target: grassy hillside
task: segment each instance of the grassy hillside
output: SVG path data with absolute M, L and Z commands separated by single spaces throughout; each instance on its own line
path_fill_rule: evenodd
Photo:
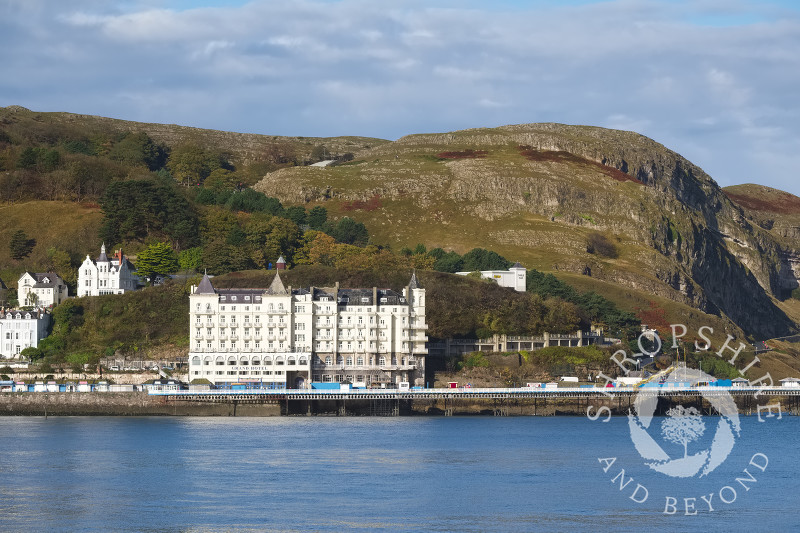
M 552 124 L 533 124 L 427 135 L 414 135 L 364 151 L 356 160 L 331 168 L 285 168 L 266 175 L 256 188 L 289 204 L 324 205 L 331 214 L 352 216 L 365 223 L 376 242 L 412 247 L 419 242 L 430 248 L 438 246 L 461 253 L 478 245 L 539 270 L 573 273 L 664 298 L 719 316 L 760 337 L 796 329 L 779 305 L 796 281 L 781 278 L 780 244 L 760 227 L 742 223 L 739 209 L 702 170 L 655 142 L 636 133 Z M 614 244 L 614 254 L 599 254 L 587 244 L 598 233 Z
M 699 168 L 655 141 L 631 132 L 555 124 L 531 124 L 412 136 L 393 142 L 357 137 L 318 139 L 244 134 L 131 122 L 65 113 L 39 113 L 14 106 L 0 109 L 0 198 L 10 216 L 0 238 L 23 228 L 38 242 L 30 256 L 17 262 L 7 258 L 8 248 L 0 249 L 0 276 L 12 283 L 21 269 L 45 269 L 52 260 L 49 248 L 64 250 L 75 265 L 87 253 L 96 254 L 101 214 L 91 202 L 102 202 L 104 193 L 123 182 L 136 182 L 130 190 L 117 188 L 122 207 L 135 211 L 129 199 L 142 200 L 133 189 L 145 190 L 148 180 L 175 197 L 157 210 L 172 212 L 183 201 L 184 220 L 172 218 L 170 231 L 155 226 L 167 219 L 151 213 L 146 232 L 129 216 L 127 232 L 105 232 L 134 252 L 155 240 L 171 240 L 177 248 L 201 247 L 201 264 L 219 272 L 265 266 L 281 255 L 291 259 L 305 245 L 297 233 L 311 207 L 325 206 L 328 216 L 327 233 L 346 216 L 366 224 L 371 242 L 398 250 L 418 244 L 463 253 L 478 246 L 604 294 L 625 293 L 628 310 L 641 309 L 644 318 L 654 300 L 671 321 L 699 319 L 719 322 L 721 330 L 741 331 L 758 338 L 782 335 L 798 327 L 800 300 L 790 298 L 800 272 L 800 241 L 792 198 L 764 199 L 781 191 L 728 190 L 727 195 Z M 251 215 L 241 200 L 260 176 L 256 189 L 281 201 Z M 305 162 L 333 155 L 352 155 L 327 168 L 301 166 Z M 83 203 L 40 204 L 42 198 L 79 200 Z M 264 213 L 292 220 L 292 224 L 265 220 Z M 286 206 L 303 207 L 290 213 Z
M 74 264 L 81 262 L 87 253 L 94 257 L 99 253 L 98 230 L 102 220 L 102 215 L 97 205 L 68 202 L 42 201 L 26 201 L 20 203 L 0 204 L 0 218 L 3 222 L 0 226 L 0 277 L 7 285 L 16 287 L 16 283 L 21 273 L 27 270 L 36 271 L 46 271 L 53 267 L 49 251 L 55 249 L 67 251 Z M 36 244 L 28 257 L 18 261 L 11 258 L 8 244 L 13 233 L 19 229 L 23 229 L 28 237 L 36 240 Z

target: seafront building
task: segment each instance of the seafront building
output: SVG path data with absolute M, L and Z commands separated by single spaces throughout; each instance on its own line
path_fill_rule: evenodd
M 68 288 L 66 284 L 60 276 L 54 272 L 40 273 L 25 272 L 18 281 L 17 290 L 18 305 L 22 307 L 45 307 L 54 306 L 59 304 L 68 297 Z
M 12 309 L 8 310 L 0 310 L 0 356 L 7 359 L 19 357 L 22 350 L 29 347 L 37 347 L 40 340 L 47 336 L 50 322 L 50 315 L 42 310 L 23 310 Z
M 414 275 L 401 293 L 388 289 L 373 288 L 349 289 L 334 287 L 286 288 L 277 271 L 269 289 L 216 289 L 206 274 L 190 295 L 190 331 L 189 380 L 205 378 L 216 385 L 247 381 L 259 381 L 273 387 L 306 388 L 313 382 L 348 382 L 356 386 L 384 386 L 404 382 L 423 386 L 426 349 L 425 292 Z
M 139 280 L 135 273 L 135 268 L 123 254 L 121 249 L 116 251 L 111 257 L 107 256 L 104 243 L 99 256 L 93 261 L 88 254 L 78 271 L 78 281 L 77 296 L 95 296 L 109 294 L 120 294 L 136 290 L 139 285 Z
M 519 292 L 526 292 L 527 270 L 518 261 L 507 270 L 498 270 L 480 271 L 481 278 L 488 279 L 495 281 L 499 286 L 511 288 Z M 457 275 L 466 276 L 472 272 L 456 272 Z

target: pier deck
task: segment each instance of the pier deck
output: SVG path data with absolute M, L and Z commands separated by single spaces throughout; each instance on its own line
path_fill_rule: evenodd
M 671 388 L 598 388 L 567 388 L 557 389 L 535 388 L 472 388 L 405 390 L 389 389 L 323 390 L 270 389 L 185 391 L 187 390 L 150 390 L 148 394 L 174 400 L 201 402 L 232 402 L 263 403 L 318 400 L 407 400 L 488 399 L 504 400 L 509 399 L 532 399 L 536 398 L 551 399 L 612 399 L 631 398 L 639 394 L 651 394 L 668 397 L 689 397 L 729 395 L 734 396 L 767 396 L 800 397 L 800 388 L 788 387 L 734 388 L 713 387 Z

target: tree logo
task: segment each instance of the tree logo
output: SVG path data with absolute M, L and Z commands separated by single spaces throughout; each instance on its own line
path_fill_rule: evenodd
M 682 478 L 706 476 L 724 462 L 734 447 L 735 437 L 741 433 L 737 407 L 727 390 L 701 390 L 702 397 L 720 416 L 711 444 L 705 447 L 697 443 L 706 432 L 706 425 L 700 411 L 694 407 L 675 406 L 666 411 L 667 417 L 660 423 L 660 436 L 653 421 L 660 397 L 669 397 L 669 391 L 679 384 L 713 381 L 712 377 L 700 371 L 686 368 L 670 374 L 670 378 L 657 388 L 642 388 L 636 397 L 633 412 L 628 414 L 629 427 L 633 443 L 650 468 L 669 476 Z M 667 449 L 683 448 L 683 453 L 668 454 L 656 438 L 667 445 Z

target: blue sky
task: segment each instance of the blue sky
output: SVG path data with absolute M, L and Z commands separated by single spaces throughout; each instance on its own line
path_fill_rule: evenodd
M 585 124 L 636 131 L 655 139 L 701 166 L 721 185 L 754 182 L 800 194 L 800 107 L 797 96 L 800 83 L 800 4 L 792 1 L 708 0 L 523 1 L 423 0 L 305 0 L 292 2 L 268 0 L 129 0 L 121 3 L 96 0 L 0 0 L 0 106 L 15 104 L 42 111 L 62 111 L 263 134 L 318 136 L 360 135 L 394 139 L 406 134 L 534 122 Z

